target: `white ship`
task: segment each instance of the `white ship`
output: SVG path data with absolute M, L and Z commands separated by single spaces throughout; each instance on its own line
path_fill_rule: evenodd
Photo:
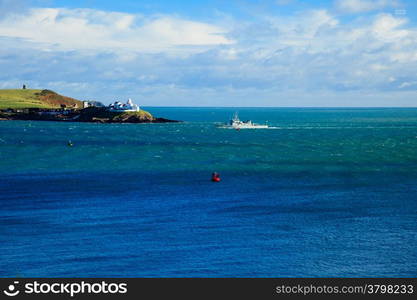
M 218 125 L 218 128 L 233 129 L 238 129 L 236 130 L 245 129 L 265 129 L 269 127 L 268 125 L 264 125 L 253 123 L 253 122 L 249 120 L 245 121 L 241 121 L 239 118 L 237 113 L 235 113 L 232 119 L 228 121 L 228 122 L 224 124 Z

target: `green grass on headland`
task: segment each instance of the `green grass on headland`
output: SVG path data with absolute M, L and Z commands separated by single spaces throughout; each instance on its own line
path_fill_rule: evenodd
M 141 110 L 138 112 L 113 112 L 106 109 L 93 107 L 88 107 L 90 108 L 83 109 L 79 118 L 80 121 L 92 121 L 97 120 L 95 121 L 112 122 L 124 122 L 128 123 L 145 122 L 149 122 L 154 120 L 154 118 L 149 112 Z
M 82 102 L 78 100 L 60 95 L 52 91 L 47 90 L 29 89 L 0 89 L 0 109 L 6 109 L 10 108 L 12 109 L 35 108 L 43 108 L 47 109 L 58 108 L 63 104 L 70 107 L 76 103 L 78 108 L 82 108 Z
M 15 109 L 18 108 L 30 108 L 34 107 L 39 108 L 46 108 L 48 107 L 46 103 L 42 102 L 39 98 L 35 93 L 40 93 L 42 90 L 28 89 L 25 90 L 21 89 L 7 89 L 5 90 L 0 90 L 0 109 L 4 109 L 11 108 Z
M 153 117 L 149 112 L 142 110 L 141 110 L 137 112 L 127 112 L 121 113 L 114 117 L 113 120 L 116 121 L 125 121 L 129 119 L 146 120 L 152 120 L 153 118 Z

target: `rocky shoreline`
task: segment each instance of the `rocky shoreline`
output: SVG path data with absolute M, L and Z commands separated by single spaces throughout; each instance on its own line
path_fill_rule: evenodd
M 78 110 L 56 109 L 57 110 L 49 109 L 33 109 L 11 110 L 6 110 L 0 111 L 0 120 L 13 120 L 48 121 L 77 122 L 102 123 L 177 123 L 181 121 L 167 119 L 153 116 L 147 112 L 142 110 L 137 112 L 122 112 L 124 113 L 111 112 L 104 108 L 92 107 Z

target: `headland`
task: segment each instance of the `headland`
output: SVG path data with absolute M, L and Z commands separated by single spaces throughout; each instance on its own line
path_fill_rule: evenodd
M 159 117 L 155 117 L 150 113 L 141 109 L 129 99 L 127 105 L 119 102 L 119 107 L 115 108 L 113 103 L 111 106 L 105 106 L 97 101 L 82 101 L 61 95 L 51 90 L 17 89 L 4 89 L 0 91 L 0 120 L 25 120 L 48 121 L 83 122 L 106 123 L 164 123 L 181 122 Z M 131 109 L 133 105 L 135 109 Z

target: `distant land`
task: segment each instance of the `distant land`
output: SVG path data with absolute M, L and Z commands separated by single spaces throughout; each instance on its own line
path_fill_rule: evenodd
M 79 100 L 61 95 L 55 92 L 50 90 L 26 89 L 0 89 L 0 109 L 6 109 L 10 108 L 13 109 L 36 108 L 42 108 L 49 109 L 60 108 L 62 104 L 68 106 L 66 107 L 71 107 L 75 105 L 79 108 L 83 108 L 83 102 Z
M 105 107 L 91 107 L 83 108 L 83 101 L 61 95 L 53 91 L 45 89 L 44 90 L 32 89 L 0 89 L 0 120 L 27 120 L 50 121 L 84 122 L 107 123 L 157 123 L 178 122 L 178 121 L 161 118 L 157 118 L 148 112 L 143 110 L 138 111 L 116 112 L 111 112 Z

